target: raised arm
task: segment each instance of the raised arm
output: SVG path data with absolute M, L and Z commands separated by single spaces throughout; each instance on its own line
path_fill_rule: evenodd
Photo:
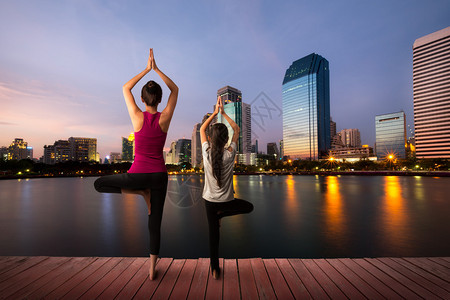
M 176 84 L 160 70 L 157 66 L 154 58 L 153 49 L 151 49 L 150 52 L 151 62 L 151 66 L 164 82 L 170 90 L 170 95 L 169 95 L 167 104 L 163 111 L 161 112 L 160 121 L 159 123 L 162 130 L 166 132 L 168 131 L 171 120 L 177 103 L 178 93 L 178 88 Z
M 227 121 L 229 123 L 233 130 L 232 143 L 233 141 L 236 145 L 239 137 L 240 129 L 240 128 L 225 112 L 223 107 L 223 103 L 221 101 L 220 107 L 220 111 L 222 115 Z M 232 151 L 231 147 L 230 146 L 227 150 Z
M 148 73 L 150 72 L 152 68 L 151 55 L 151 51 L 148 59 L 146 68 L 141 72 L 126 83 L 123 87 L 123 93 L 129 114 L 133 125 L 134 131 L 138 131 L 141 129 L 143 122 L 143 113 L 137 105 L 135 101 L 134 97 L 131 91 L 134 86 Z
M 220 96 L 219 96 L 216 104 L 215 109 L 211 116 L 202 124 L 200 128 L 200 132 L 201 144 L 202 144 L 207 141 L 206 130 L 215 116 L 219 113 L 220 103 Z

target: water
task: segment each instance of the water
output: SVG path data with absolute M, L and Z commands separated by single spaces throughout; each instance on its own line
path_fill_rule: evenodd
M 251 201 L 255 208 L 252 214 L 223 218 L 221 229 L 220 256 L 225 258 L 266 257 L 329 258 L 338 257 L 429 256 L 450 256 L 450 217 L 449 192 L 450 178 L 377 176 L 234 176 L 236 197 Z M 147 210 L 144 200 L 135 195 L 103 194 L 97 193 L 93 187 L 94 178 L 48 178 L 24 180 L 0 180 L 0 255 L 91 256 L 148 256 Z M 160 255 L 164 257 L 187 258 L 208 257 L 208 241 L 207 222 L 201 197 L 202 178 L 195 176 L 170 176 L 162 227 L 162 241 Z

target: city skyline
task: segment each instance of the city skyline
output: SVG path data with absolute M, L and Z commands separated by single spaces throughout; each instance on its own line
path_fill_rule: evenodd
M 181 3 L 177 5 L 137 2 L 122 4 L 115 1 L 101 4 L 64 1 L 56 3 L 33 3 L 15 1 L 1 4 L 0 14 L 2 49 L 0 53 L 0 99 L 2 107 L 0 114 L 0 145 L 7 146 L 13 139 L 21 137 L 34 147 L 34 157 L 43 156 L 43 146 L 69 136 L 97 137 L 101 157 L 121 150 L 120 136 L 128 136 L 132 128 L 121 93 L 121 86 L 145 67 L 149 47 L 154 47 L 158 66 L 180 86 L 179 102 L 169 132 L 165 149 L 169 148 L 171 141 L 191 136 L 192 128 L 214 105 L 217 88 L 227 85 L 238 87 L 242 92 L 242 101 L 251 104 L 262 91 L 281 108 L 281 78 L 291 62 L 312 52 L 321 53 L 330 63 L 330 110 L 338 131 L 348 127 L 360 129 L 363 144 L 373 145 L 375 141 L 375 129 L 372 121 L 375 115 L 401 110 L 405 111 L 408 125 L 413 126 L 412 45 L 416 39 L 449 26 L 450 3 L 446 1 L 398 3 L 384 2 L 364 4 L 352 1 L 319 5 L 293 2 L 263 3 L 258 1 L 217 3 Z M 274 117 L 256 132 L 262 145 L 282 139 L 282 117 Z M 142 107 L 139 98 L 141 83 L 133 90 L 137 103 Z M 169 91 L 163 86 L 163 106 Z M 146 79 L 160 81 L 153 72 Z M 146 11 L 152 11 L 151 18 L 147 18 Z M 174 17 L 167 21 L 167 15 Z

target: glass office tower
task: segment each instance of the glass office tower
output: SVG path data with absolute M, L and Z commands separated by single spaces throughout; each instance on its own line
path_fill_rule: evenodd
M 416 157 L 421 158 L 450 158 L 450 27 L 443 29 L 420 38 L 415 41 L 413 45 L 413 79 L 414 101 L 414 117 L 415 135 Z
M 284 155 L 292 159 L 300 159 L 315 160 L 326 157 L 331 142 L 330 131 L 330 104 L 329 81 L 329 64 L 327 60 L 318 54 L 313 53 L 292 63 L 285 75 L 282 88 L 283 110 L 283 143 Z
M 376 138 L 376 147 L 377 159 L 385 159 L 385 157 L 392 154 L 395 158 L 406 159 L 406 120 L 404 111 L 375 116 Z

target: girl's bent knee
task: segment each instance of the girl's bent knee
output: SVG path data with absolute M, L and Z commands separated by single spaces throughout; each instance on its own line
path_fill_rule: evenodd
M 100 190 L 102 186 L 102 177 L 100 177 L 96 179 L 94 183 L 94 187 L 96 190 L 96 191 L 100 192 Z

